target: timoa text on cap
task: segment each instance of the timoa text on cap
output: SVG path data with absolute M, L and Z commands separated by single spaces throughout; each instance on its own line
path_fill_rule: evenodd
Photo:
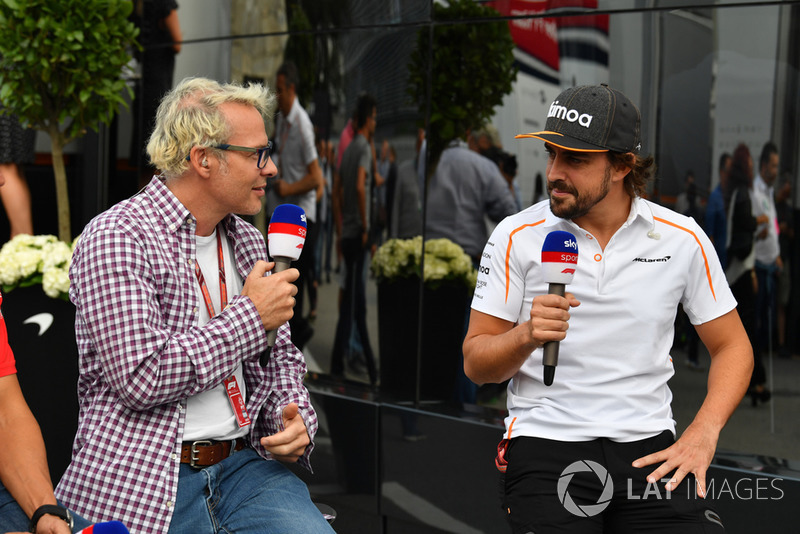
M 568 150 L 588 152 L 601 152 L 610 151 L 626 153 L 630 152 L 637 153 L 641 148 L 639 110 L 624 94 L 603 84 L 590 86 L 579 86 L 565 90 L 554 100 L 549 109 L 544 131 L 517 135 L 516 138 L 536 138 Z

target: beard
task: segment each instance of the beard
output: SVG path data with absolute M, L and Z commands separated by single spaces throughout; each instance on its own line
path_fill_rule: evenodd
M 596 205 L 606 197 L 610 190 L 611 180 L 611 167 L 607 164 L 602 182 L 594 189 L 581 192 L 561 180 L 552 183 L 548 182 L 548 193 L 550 196 L 550 208 L 553 214 L 564 219 L 576 219 L 585 216 Z M 554 189 L 571 194 L 573 198 L 553 198 L 550 194 Z

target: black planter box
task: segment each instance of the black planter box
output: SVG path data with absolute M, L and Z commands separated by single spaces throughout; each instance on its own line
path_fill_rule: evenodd
M 378 284 L 378 308 L 381 394 L 400 400 L 416 400 L 416 389 L 418 360 L 420 364 L 420 400 L 454 400 L 457 372 L 462 363 L 461 348 L 464 336 L 465 314 L 468 303 L 468 291 L 464 284 L 446 283 L 434 289 L 426 286 L 423 291 L 421 331 L 422 335 L 421 357 L 417 359 L 417 349 L 420 329 L 419 314 L 419 278 L 411 278 L 388 282 L 384 281 Z
M 8 331 L 9 343 L 14 353 L 20 385 L 26 400 L 41 428 L 46 448 L 51 477 L 55 485 L 70 462 L 72 442 L 77 429 L 78 413 L 77 389 L 78 359 L 74 330 L 75 310 L 72 304 L 63 300 L 49 298 L 39 285 L 25 288 L 18 288 L 3 294 L 2 311 Z M 53 322 L 45 329 L 49 316 L 44 315 L 42 325 L 28 319 L 40 314 L 50 314 Z

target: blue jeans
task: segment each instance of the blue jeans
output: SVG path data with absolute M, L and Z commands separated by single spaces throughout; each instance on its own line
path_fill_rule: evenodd
M 770 347 L 769 343 L 776 328 L 777 314 L 777 266 L 775 263 L 767 265 L 757 261 L 755 267 L 758 283 L 758 292 L 756 300 L 757 335 L 757 348 L 765 355 Z
M 340 375 L 344 374 L 344 358 L 346 350 L 350 344 L 352 328 L 355 324 L 361 342 L 371 385 L 375 385 L 378 378 L 374 355 L 369 338 L 366 320 L 367 315 L 366 302 L 365 275 L 367 252 L 360 238 L 344 238 L 341 245 L 345 262 L 346 278 L 339 314 L 331 359 L 331 374 Z
M 29 519 L 13 498 L 6 488 L 0 482 L 0 532 L 6 532 L 13 531 L 28 532 Z M 91 523 L 71 511 L 74 519 L 74 531 L 80 530 L 89 526 Z
M 169 530 L 169 534 L 185 534 L 248 533 L 279 534 L 296 533 L 309 534 L 334 532 L 310 498 L 306 485 L 284 465 L 277 461 L 264 460 L 251 449 L 244 449 L 215 465 L 200 470 L 185 464 L 181 465 L 175 509 Z

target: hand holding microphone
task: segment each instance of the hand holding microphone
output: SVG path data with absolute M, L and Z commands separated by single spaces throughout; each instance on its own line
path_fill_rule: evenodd
M 549 285 L 549 294 L 555 294 L 561 296 L 565 296 L 565 285 L 571 283 L 574 275 L 578 260 L 578 250 L 577 241 L 574 235 L 565 231 L 553 231 L 546 236 L 542 250 L 542 258 L 541 262 L 544 279 Z M 559 347 L 559 341 L 549 341 L 544 344 L 543 366 L 544 376 L 544 383 L 547 387 L 552 384 L 558 359 Z
M 291 262 L 298 259 L 303 249 L 307 230 L 306 216 L 304 210 L 298 206 L 291 204 L 282 204 L 275 209 L 269 224 L 267 237 L 269 254 L 275 263 L 273 273 L 277 274 L 284 271 L 290 267 Z M 272 349 L 275 345 L 277 333 L 277 329 L 268 331 L 268 348 L 260 355 L 260 363 L 262 367 L 266 366 Z

